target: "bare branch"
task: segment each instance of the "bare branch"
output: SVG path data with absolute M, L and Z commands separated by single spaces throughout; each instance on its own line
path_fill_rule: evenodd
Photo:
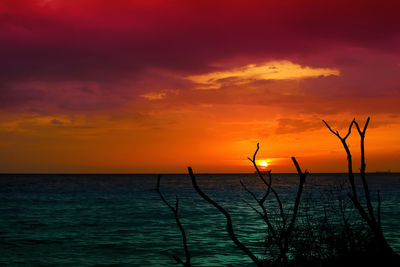
M 322 120 L 328 129 L 335 135 L 339 137 L 339 133 L 337 130 L 336 132 L 332 130 L 328 123 L 324 120 Z
M 338 130 L 334 131 L 332 129 L 329 125 L 325 120 L 322 120 L 328 129 L 335 135 L 340 139 L 342 140 L 346 140 L 351 133 L 351 129 L 354 122 L 355 122 L 355 118 L 353 118 L 353 119 L 349 126 L 347 134 L 342 138 L 339 133 Z
M 270 170 L 266 173 L 268 173 L 269 181 L 270 188 L 269 186 L 268 188 L 264 195 L 260 201 L 261 204 L 263 204 L 268 196 L 271 190 L 272 186 L 272 179 L 271 170 Z
M 265 206 L 264 206 L 262 201 L 264 198 L 264 197 L 260 200 L 258 200 L 254 193 L 246 187 L 246 186 L 241 180 L 240 183 L 246 192 L 248 192 L 258 204 L 263 211 L 263 214 L 261 213 L 249 204 L 248 205 L 256 211 L 266 223 L 268 226 L 269 227 L 273 229 L 270 223 L 269 222 L 268 215 Z M 266 193 L 264 196 L 267 195 Z M 245 202 L 247 203 L 246 200 Z
M 158 175 L 157 179 L 157 183 L 156 190 L 162 200 L 171 210 L 172 211 L 175 213 L 175 209 L 170 205 L 166 199 L 165 199 L 160 190 L 160 185 L 161 175 Z
M 263 198 L 260 200 L 258 200 L 253 192 L 248 189 L 242 181 L 240 181 L 240 182 L 242 186 L 253 198 L 258 204 L 262 210 L 263 214 L 256 209 L 246 201 L 244 200 L 246 204 L 256 212 L 264 221 L 267 225 L 271 232 L 273 238 L 279 249 L 282 250 L 281 238 L 277 236 L 276 231 L 270 221 L 268 215 L 267 211 L 264 205 L 263 204 L 267 195 L 269 194 L 269 190 L 265 193 Z
M 255 212 L 263 219 L 264 217 L 264 215 L 246 200 L 244 199 L 241 200 L 244 201 L 246 204 L 248 206 Z
M 360 143 L 361 149 L 361 161 L 360 174 L 363 185 L 363 187 L 365 195 L 367 207 L 369 215 L 372 221 L 375 221 L 375 218 L 372 205 L 370 193 L 366 179 L 365 174 L 366 167 L 365 158 L 365 134 L 370 120 L 369 116 L 366 122 L 362 131 L 361 130 L 357 122 L 356 121 L 354 122 L 361 139 Z
M 365 122 L 362 132 L 357 122 L 356 121 L 354 122 L 358 131 L 360 135 L 365 135 L 366 130 L 370 121 L 370 117 L 368 117 L 366 123 Z
M 186 260 L 186 262 L 183 262 L 178 256 L 174 255 L 171 256 L 179 263 L 186 267 L 188 267 L 192 266 L 190 262 L 192 260 L 191 259 L 187 244 L 187 239 L 185 231 L 181 223 L 178 215 L 179 201 L 178 196 L 176 196 L 175 208 L 165 199 L 160 190 L 160 185 L 161 175 L 158 175 L 157 179 L 157 183 L 156 190 L 158 194 L 162 200 L 169 208 L 173 213 L 176 221 L 176 223 L 181 233 L 182 237 L 182 241 L 184 249 Z
M 279 208 L 281 217 L 285 225 L 287 217 L 284 213 L 283 205 L 281 201 L 279 196 L 273 187 L 271 186 L 271 171 L 268 171 L 269 180 L 270 182 L 267 182 L 265 178 L 263 176 L 256 163 L 256 156 L 259 149 L 259 143 L 257 143 L 257 148 L 254 154 L 253 155 L 253 159 L 248 158 L 253 164 L 254 168 L 255 168 L 257 173 L 259 177 L 266 186 L 267 186 L 268 190 L 271 190 L 275 197 L 278 203 Z
M 352 158 L 351 153 L 348 146 L 346 142 L 347 137 L 350 135 L 352 126 L 355 122 L 355 119 L 353 119 L 349 126 L 348 131 L 345 137 L 343 139 L 340 135 L 338 131 L 334 132 L 326 121 L 323 120 L 324 123 L 329 130 L 335 135 L 339 138 L 345 150 L 347 155 L 348 165 L 348 174 L 349 180 L 352 190 L 353 195 L 355 200 L 357 200 L 357 192 L 354 180 L 354 176 L 352 168 Z
M 295 222 L 296 220 L 302 192 L 306 177 L 308 173 L 307 171 L 303 173 L 295 157 L 292 157 L 292 160 L 295 166 L 297 171 L 300 178 L 300 180 L 298 188 L 294 206 L 293 209 L 292 218 L 290 223 L 286 231 L 286 237 L 287 235 L 286 244 L 286 248 L 287 246 L 288 240 L 294 227 Z
M 257 155 L 259 148 L 259 143 L 257 143 L 257 148 L 253 155 L 253 158 L 252 159 L 248 157 L 249 160 L 255 164 L 256 155 Z
M 298 174 L 301 180 L 299 181 L 303 181 L 303 184 L 305 179 L 308 174 L 307 170 L 303 173 L 295 157 L 292 157 L 292 160 L 296 168 Z
M 240 182 L 240 183 L 244 190 L 250 194 L 257 203 L 259 202 L 259 201 L 254 193 L 247 188 L 245 184 L 241 181 Z
M 186 263 L 181 260 L 178 256 L 174 255 L 171 256 L 175 259 L 176 263 L 177 262 L 183 265 L 183 266 L 187 266 Z
M 354 122 L 355 122 L 355 118 L 353 118 L 352 122 L 350 124 L 348 129 L 348 133 L 346 135 L 343 139 L 346 140 L 351 133 L 351 129 Z
M 262 266 L 262 264 L 256 256 L 242 243 L 238 240 L 234 232 L 232 224 L 232 220 L 230 215 L 226 210 L 213 200 L 206 195 L 199 187 L 197 184 L 195 175 L 194 174 L 191 167 L 188 167 L 188 171 L 192 181 L 192 184 L 197 193 L 205 200 L 219 210 L 226 218 L 226 227 L 229 235 L 232 241 L 249 257 L 250 257 L 253 262 L 258 266 Z
M 349 193 L 348 192 L 348 196 L 352 201 L 354 205 L 359 212 L 362 218 L 367 222 L 369 226 L 373 229 L 373 226 L 369 217 L 368 216 L 368 215 L 362 207 L 360 203 L 357 199 L 353 198 L 355 197 Z

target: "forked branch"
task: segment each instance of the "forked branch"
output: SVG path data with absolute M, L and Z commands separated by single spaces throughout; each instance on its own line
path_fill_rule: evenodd
M 328 129 L 335 135 L 340 139 L 342 140 L 346 140 L 351 133 L 351 130 L 352 126 L 355 122 L 355 118 L 353 118 L 353 119 L 349 126 L 347 134 L 343 137 L 341 137 L 338 131 L 339 130 L 334 131 L 325 120 L 322 120 Z
M 354 123 L 355 123 L 355 119 L 353 117 L 353 119 L 349 126 L 347 133 L 344 137 L 341 137 L 338 130 L 334 131 L 325 120 L 322 120 L 328 129 L 335 135 L 339 138 L 345 150 L 347 155 L 348 165 L 348 175 L 350 184 L 352 189 L 353 199 L 357 199 L 357 192 L 354 180 L 354 177 L 352 165 L 352 156 L 348 146 L 346 140 L 349 136 L 351 134 L 351 130 Z
M 277 232 L 270 221 L 266 208 L 264 205 L 264 203 L 269 194 L 270 190 L 269 191 L 270 188 L 265 192 L 263 197 L 259 200 L 253 192 L 247 188 L 245 184 L 241 181 L 240 182 L 245 191 L 248 192 L 257 203 L 263 212 L 263 213 L 259 212 L 258 210 L 248 203 L 246 201 L 246 204 L 256 212 L 264 221 L 270 230 L 273 237 L 274 241 L 280 250 L 282 251 L 282 249 L 281 238 L 279 237 L 278 236 Z M 269 174 L 270 180 L 269 182 L 271 186 L 271 174 L 270 176 Z M 269 173 L 270 174 L 270 170 Z
M 306 171 L 303 173 L 296 159 L 292 156 L 292 160 L 296 168 L 298 174 L 300 178 L 299 186 L 297 192 L 296 198 L 294 204 L 291 218 L 290 222 L 287 226 L 287 217 L 285 214 L 282 203 L 278 194 L 274 189 L 272 185 L 271 171 L 268 171 L 269 182 L 267 182 L 263 175 L 258 168 L 256 161 L 256 156 L 259 150 L 259 145 L 257 142 L 257 148 L 252 158 L 248 158 L 253 164 L 256 170 L 259 177 L 264 183 L 267 187 L 266 193 L 264 194 L 263 198 L 259 200 L 252 191 L 251 191 L 241 182 L 242 187 L 250 194 L 257 203 L 264 213 L 262 213 L 256 210 L 256 211 L 265 221 L 272 235 L 272 237 L 280 252 L 279 257 L 276 259 L 275 264 L 282 264 L 284 267 L 288 260 L 287 254 L 289 251 L 289 244 L 297 217 L 299 207 L 302 193 L 304 185 L 308 172 Z M 269 219 L 266 207 L 264 205 L 265 201 L 270 192 L 274 192 L 273 193 L 276 199 L 280 210 L 281 222 L 282 224 L 280 226 L 272 224 Z
M 173 258 L 179 263 L 186 267 L 191 267 L 191 259 L 187 244 L 187 240 L 185 231 L 180 221 L 178 214 L 179 204 L 179 200 L 177 196 L 176 197 L 175 207 L 170 204 L 165 198 L 161 192 L 160 189 L 160 185 L 161 175 L 158 175 L 157 179 L 157 183 L 156 190 L 159 195 L 161 199 L 168 207 L 173 213 L 176 221 L 176 223 L 181 233 L 182 237 L 182 241 L 184 249 L 186 259 L 185 262 L 177 256 L 176 255 L 172 255 Z
M 263 175 L 259 169 L 256 163 L 256 156 L 259 150 L 259 143 L 257 143 L 257 148 L 252 158 L 248 157 L 248 159 L 252 162 L 255 169 L 259 177 L 262 181 L 267 187 L 267 191 L 268 190 L 272 191 L 273 195 L 274 195 L 278 203 L 279 208 L 281 217 L 285 225 L 287 217 L 284 212 L 283 205 L 279 196 L 276 191 L 271 185 L 271 171 L 268 172 L 269 180 L 269 182 L 265 179 Z
M 365 176 L 365 171 L 366 167 L 365 160 L 365 137 L 366 131 L 370 120 L 369 116 L 361 131 L 361 128 L 355 120 L 354 118 L 351 123 L 347 135 L 343 138 L 339 135 L 338 131 L 334 132 L 328 124 L 324 121 L 323 121 L 329 130 L 338 137 L 341 141 L 345 149 L 348 156 L 348 168 L 349 180 L 352 188 L 353 194 L 348 194 L 349 197 L 358 211 L 363 220 L 367 223 L 371 230 L 374 234 L 378 245 L 384 253 L 395 254 L 392 249 L 388 244 L 383 234 L 381 227 L 381 221 L 380 214 L 381 204 L 379 192 L 378 191 L 378 195 L 377 220 L 374 215 L 370 194 L 367 182 Z M 346 142 L 346 138 L 350 135 L 351 128 L 354 123 L 356 127 L 361 139 L 361 161 L 360 174 L 362 182 L 365 195 L 366 202 L 368 213 L 365 210 L 357 197 L 355 184 L 354 183 L 354 175 L 352 169 L 351 154 Z
M 362 131 L 359 126 L 359 125 L 355 120 L 354 124 L 356 125 L 356 127 L 361 139 L 360 143 L 361 149 L 361 161 L 360 174 L 363 186 L 364 191 L 369 215 L 372 221 L 375 221 L 373 209 L 371 199 L 370 193 L 366 179 L 365 174 L 366 167 L 365 158 L 365 134 L 370 120 L 369 116 L 364 126 Z

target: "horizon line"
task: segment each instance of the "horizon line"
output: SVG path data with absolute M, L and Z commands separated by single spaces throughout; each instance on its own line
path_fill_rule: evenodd
M 103 172 L 105 173 L 99 172 L 92 172 L 94 173 L 86 172 L 0 172 L 0 175 L 176 175 L 189 174 L 186 172 L 164 172 L 158 173 L 154 172 L 150 172 L 122 173 L 116 173 L 118 172 L 111 173 Z M 202 175 L 207 174 L 207 175 L 211 174 L 213 175 L 218 174 L 222 175 L 231 174 L 258 174 L 253 172 L 199 172 L 194 174 Z M 396 171 L 393 172 L 389 171 L 377 171 L 373 172 L 366 172 L 366 174 L 400 174 L 400 172 Z M 309 172 L 309 174 L 348 174 L 348 172 Z M 271 172 L 274 174 L 297 174 L 297 172 Z M 262 171 L 263 174 L 267 171 Z M 359 174 L 358 172 L 353 174 Z

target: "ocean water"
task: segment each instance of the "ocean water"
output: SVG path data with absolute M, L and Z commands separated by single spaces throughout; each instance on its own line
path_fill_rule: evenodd
M 157 175 L 83 175 L 23 174 L 18 175 L 4 174 L 0 176 L 0 266 L 176 266 L 175 261 L 171 257 L 172 253 L 184 257 L 181 241 L 181 237 L 172 213 L 160 199 L 155 190 Z M 225 231 L 225 218 L 213 207 L 199 197 L 192 187 L 188 175 L 163 175 L 161 182 L 161 190 L 170 203 L 174 205 L 176 195 L 179 199 L 179 214 L 188 236 L 188 244 L 194 266 L 252 266 L 250 260 L 239 250 L 235 247 Z M 252 190 L 258 194 L 262 194 L 264 188 L 255 174 L 203 174 L 197 176 L 198 184 L 203 190 L 231 213 L 235 230 L 239 238 L 255 253 L 261 257 L 264 253 L 265 226 L 259 217 L 246 203 L 252 200 L 239 184 L 240 179 Z M 380 191 L 382 202 L 381 214 L 383 227 L 386 237 L 393 248 L 400 254 L 400 174 L 368 174 L 367 178 L 372 192 Z M 312 196 L 312 207 L 320 207 L 320 199 L 347 179 L 344 174 L 313 174 L 308 177 L 303 197 Z M 297 187 L 298 177 L 293 174 L 274 174 L 273 184 L 288 208 L 293 201 Z

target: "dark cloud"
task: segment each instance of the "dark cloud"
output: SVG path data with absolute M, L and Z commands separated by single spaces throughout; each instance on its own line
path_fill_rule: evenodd
M 364 87 L 362 93 L 372 95 L 378 93 L 376 84 L 383 80 L 386 87 L 396 91 L 398 70 L 381 66 L 382 60 L 376 60 L 375 76 L 371 75 L 371 64 L 366 73 L 349 67 L 365 63 L 356 55 L 373 54 L 387 54 L 395 61 L 400 59 L 400 33 L 399 22 L 400 1 L 250 1 L 246 3 L 239 1 L 124 1 L 86 0 L 77 2 L 62 0 L 53 1 L 8 0 L 0 2 L 0 87 L 1 93 L 0 108 L 30 107 L 51 105 L 70 110 L 100 109 L 107 106 L 119 105 L 153 85 L 151 69 L 164 69 L 183 76 L 217 70 L 215 62 L 222 62 L 237 57 L 248 58 L 253 62 L 284 59 L 311 66 L 336 67 L 347 70 L 352 79 L 344 78 L 347 84 L 339 84 L 338 88 L 327 90 L 326 95 L 341 91 L 359 94 L 360 84 Z M 101 85 L 91 95 L 85 86 L 60 90 L 51 86 L 40 88 L 26 88 L 22 84 L 37 81 L 58 85 L 71 82 L 95 82 Z M 179 85 L 178 79 L 165 78 L 168 86 Z M 316 92 L 313 82 L 305 90 Z M 128 90 L 124 82 L 132 85 Z M 185 83 L 179 89 L 188 88 Z M 230 98 L 226 91 L 223 97 Z

